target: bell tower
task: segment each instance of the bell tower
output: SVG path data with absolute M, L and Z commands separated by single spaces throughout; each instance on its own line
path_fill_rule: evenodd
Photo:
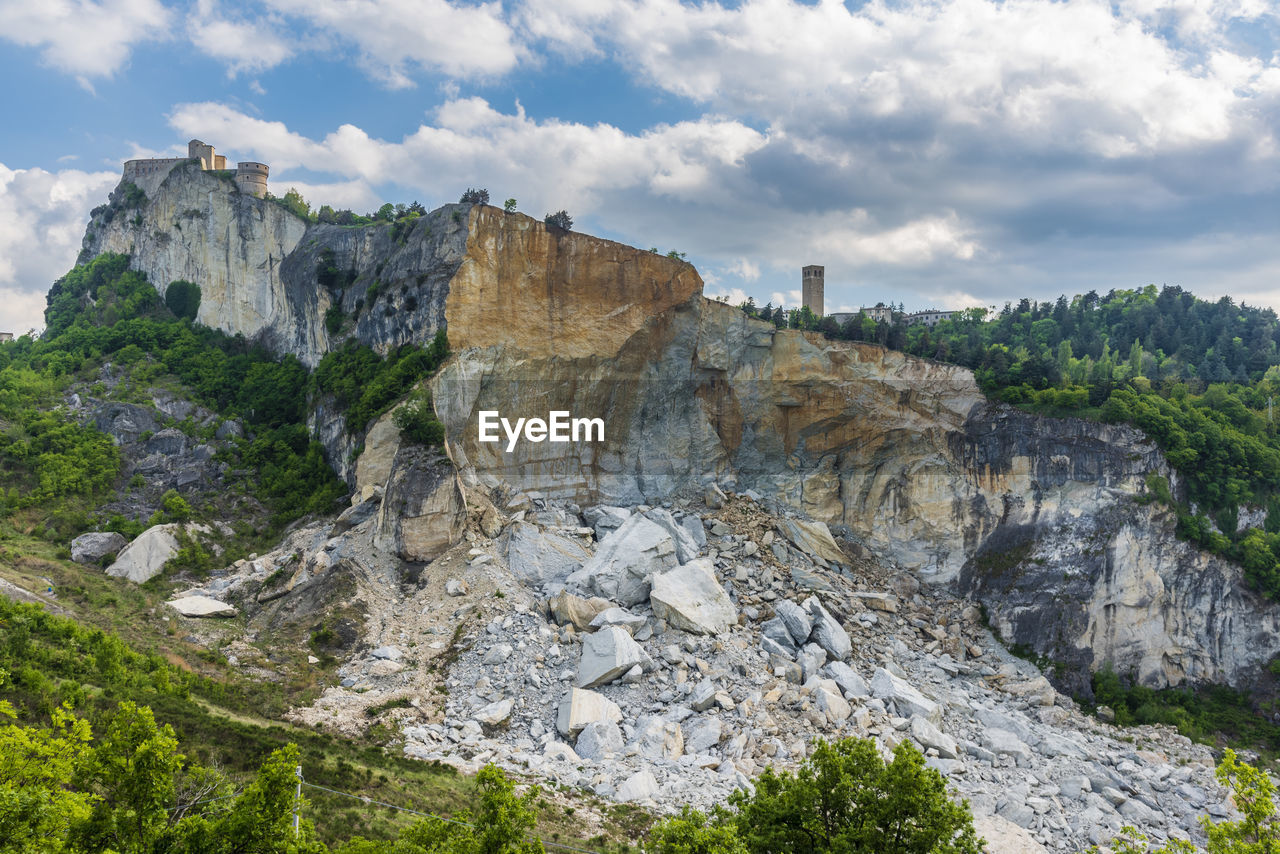
M 802 268 L 802 299 L 803 305 L 809 308 L 814 315 L 821 317 L 824 312 L 824 289 L 825 267 L 821 265 L 807 265 Z

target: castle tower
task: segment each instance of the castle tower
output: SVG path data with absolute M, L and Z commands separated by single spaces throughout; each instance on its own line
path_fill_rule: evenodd
M 267 191 L 267 182 L 269 167 L 265 164 L 254 162 L 238 162 L 235 178 L 236 185 L 243 193 L 260 198 L 265 198 Z
M 803 305 L 809 308 L 814 315 L 821 317 L 824 312 L 824 289 L 825 267 L 821 265 L 807 265 L 802 268 L 802 299 Z

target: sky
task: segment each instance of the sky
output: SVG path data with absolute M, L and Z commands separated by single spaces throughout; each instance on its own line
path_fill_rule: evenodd
M 639 246 L 684 252 L 705 278 L 707 295 L 798 305 L 801 265 L 825 264 L 828 312 L 893 301 L 909 309 L 955 308 L 1163 283 L 1280 309 L 1280 5 L 1274 0 L 911 0 L 907 2 L 602 0 L 263 0 L 259 2 L 136 0 L 0 0 L 0 325 L 0 332 L 39 329 L 47 288 L 74 264 L 90 208 L 104 202 L 129 157 L 185 155 L 186 140 L 197 136 L 234 160 L 266 161 L 274 193 L 295 187 L 312 203 L 370 211 L 387 201 L 438 206 L 477 186 L 535 216 L 565 208 L 579 230 Z

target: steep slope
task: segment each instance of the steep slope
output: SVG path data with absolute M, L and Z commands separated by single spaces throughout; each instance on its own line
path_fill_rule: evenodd
M 830 523 L 881 560 L 978 598 L 1005 638 L 1065 663 L 1068 687 L 1087 691 L 1087 671 L 1107 662 L 1151 685 L 1220 680 L 1245 684 L 1280 648 L 1275 608 L 1241 589 L 1238 569 L 1174 541 L 1171 519 L 1138 502 L 1148 473 L 1173 475 L 1155 447 L 1134 430 L 1079 421 L 1040 418 L 985 401 L 969 372 L 875 347 L 774 328 L 702 297 L 698 274 L 687 264 L 481 206 L 451 205 L 415 220 L 366 228 L 308 225 L 274 204 L 241 196 L 226 181 L 194 170 L 176 170 L 137 214 L 92 224 L 85 252 L 134 250 L 132 263 L 159 284 L 181 276 L 202 285 L 201 320 L 295 354 L 310 366 L 350 335 L 382 352 L 406 342 L 426 343 L 443 324 L 457 355 L 431 384 L 463 485 L 504 485 L 576 502 L 651 503 L 712 481 L 761 495 L 766 504 Z M 555 410 L 604 421 L 603 442 L 480 442 L 479 412 L 493 410 L 510 419 L 545 416 Z M 345 462 L 359 439 L 319 416 L 322 439 L 352 485 L 394 493 L 409 469 L 396 462 L 394 429 L 369 434 L 363 452 L 382 462 L 360 471 Z M 385 517 L 382 527 L 407 560 L 427 559 L 440 545 L 405 553 L 404 542 L 461 513 L 461 498 L 445 500 L 442 514 L 426 513 L 434 496 L 416 494 L 409 499 L 417 534 Z

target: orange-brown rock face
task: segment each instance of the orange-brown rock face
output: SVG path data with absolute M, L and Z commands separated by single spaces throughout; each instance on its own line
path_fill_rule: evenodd
M 477 205 L 471 208 L 465 257 L 449 286 L 445 312 L 451 347 L 456 350 L 505 346 L 530 357 L 607 357 L 615 354 L 650 318 L 701 293 L 703 283 L 692 265 L 610 241 L 549 227 L 524 215 L 508 214 L 494 207 Z

